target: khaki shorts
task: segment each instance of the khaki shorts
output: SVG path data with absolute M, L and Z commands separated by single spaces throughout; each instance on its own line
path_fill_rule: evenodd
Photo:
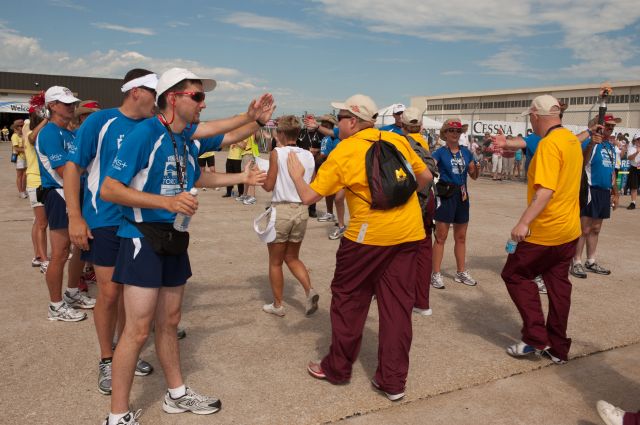
M 33 208 L 38 207 L 44 207 L 44 204 L 37 201 L 36 190 L 36 188 L 27 188 L 27 192 L 29 197 L 31 207 Z
M 306 232 L 308 217 L 308 207 L 304 205 L 296 203 L 273 203 L 272 207 L 277 210 L 275 223 L 276 237 L 272 243 L 298 242 L 302 242 Z
M 26 160 L 18 156 L 16 163 L 16 169 L 20 170 L 28 168 L 27 167 Z

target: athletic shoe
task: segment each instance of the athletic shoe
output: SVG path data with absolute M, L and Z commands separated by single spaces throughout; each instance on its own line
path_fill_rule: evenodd
M 84 309 L 93 309 L 95 306 L 96 300 L 85 295 L 79 290 L 75 295 L 71 295 L 67 289 L 63 295 L 63 299 L 70 307 Z
M 543 276 L 539 275 L 534 278 L 534 282 L 535 282 L 538 288 L 538 292 L 542 294 L 547 294 L 547 290 L 542 277 Z
M 202 415 L 213 414 L 220 410 L 221 406 L 220 400 L 218 399 L 198 394 L 188 387 L 186 389 L 186 394 L 177 399 L 173 399 L 168 391 L 165 395 L 163 405 L 163 410 L 167 413 L 181 413 L 189 411 L 195 414 Z
M 232 196 L 229 194 L 224 193 L 226 194 L 222 195 L 222 198 L 229 198 Z
M 186 330 L 183 328 L 178 327 L 177 332 L 177 339 L 180 340 L 185 338 L 186 336 Z
M 41 273 L 46 274 L 48 268 L 49 262 L 47 259 L 46 261 L 42 261 L 40 265 L 40 271 Z
M 240 202 L 244 201 L 247 197 L 248 196 L 242 195 L 239 196 L 234 199 L 239 202 Z
M 585 262 L 585 270 L 596 274 L 606 275 L 610 275 L 611 271 L 602 267 L 595 262 L 591 263 Z
M 588 277 L 583 266 L 581 263 L 574 263 L 570 268 L 570 274 L 575 277 L 584 279 Z
M 597 411 L 599 415 L 603 421 L 606 425 L 623 425 L 623 419 L 626 412 L 619 408 L 603 400 L 599 400 L 596 405 Z
M 309 294 L 306 299 L 305 308 L 305 315 L 309 316 L 310 315 L 314 313 L 318 308 L 318 304 L 319 296 L 313 288 L 311 288 Z
M 406 393 L 402 392 L 395 394 L 388 393 L 381 389 L 379 385 L 375 380 L 376 379 L 372 379 L 371 382 L 372 386 L 377 390 L 385 394 L 387 398 L 391 401 L 398 401 L 404 398 L 405 394 Z
M 27 199 L 28 197 L 28 193 L 26 192 L 21 192 L 19 195 L 20 198 L 23 199 Z
M 330 213 L 326 212 L 328 213 L 324 213 L 317 218 L 318 221 L 321 222 L 333 221 L 334 219 L 334 215 Z
M 98 390 L 101 394 L 106 395 L 110 395 L 112 391 L 112 365 L 111 361 L 105 362 L 100 361 L 99 364 L 99 369 Z
M 431 316 L 432 314 L 432 310 L 431 308 L 427 309 L 423 309 L 415 307 L 413 307 L 412 312 L 424 316 Z
M 133 414 L 129 412 L 122 418 L 118 421 L 116 425 L 140 425 L 138 421 L 137 420 L 141 415 L 142 410 L 140 409 Z M 105 420 L 102 424 L 103 425 L 108 425 L 109 423 L 109 417 L 107 416 Z
M 438 289 L 444 289 L 445 287 L 444 283 L 443 282 L 442 276 L 440 272 L 435 272 L 437 273 L 432 273 L 431 278 L 431 284 L 433 288 Z
M 507 347 L 506 351 L 510 356 L 515 357 L 522 357 L 527 356 L 533 354 L 540 354 L 540 350 L 539 350 L 534 347 L 529 345 L 522 341 L 521 341 L 516 344 Z
M 241 202 L 245 205 L 252 205 L 256 203 L 256 198 L 252 196 L 248 196 Z
M 82 276 L 86 283 L 91 284 L 95 284 L 97 280 L 94 269 L 87 269 Z
M 139 358 L 136 366 L 135 373 L 136 376 L 146 376 L 152 373 L 154 369 L 152 365 L 149 363 L 140 358 Z
M 633 202 L 631 202 L 627 208 L 629 210 L 634 210 L 636 208 L 636 204 Z
M 346 226 L 341 227 L 337 226 L 336 226 L 334 230 L 332 232 L 328 237 L 330 240 L 336 240 L 341 238 L 346 230 Z
M 56 309 L 53 306 L 49 305 L 48 312 L 48 320 L 53 321 L 57 320 L 71 322 L 75 322 L 80 321 L 86 319 L 87 316 L 85 312 L 81 312 L 75 309 L 63 302 L 61 306 Z
M 276 315 L 277 316 L 281 317 L 285 316 L 285 310 L 284 306 L 280 305 L 282 306 L 276 308 L 273 302 L 272 304 L 267 304 L 263 305 L 263 311 L 267 313 Z
M 310 210 L 308 213 L 310 218 L 317 218 L 317 212 L 314 210 Z
M 468 286 L 475 286 L 477 285 L 477 281 L 472 277 L 468 271 L 464 271 L 462 272 L 456 272 L 456 276 L 455 276 L 454 280 L 459 283 L 462 283 Z
M 40 267 L 42 264 L 41 258 L 39 257 L 34 257 L 31 263 L 32 267 Z
M 202 187 L 201 189 L 202 191 L 206 191 L 208 189 L 206 187 Z
M 321 366 L 320 362 L 316 362 L 310 361 L 307 366 L 307 370 L 309 374 L 313 377 L 317 379 L 326 379 L 326 376 L 321 367 Z
M 548 348 L 544 350 L 542 350 L 540 354 L 547 357 L 554 363 L 560 365 L 566 364 L 568 362 L 565 360 L 563 360 L 557 357 L 552 354 L 551 353 Z

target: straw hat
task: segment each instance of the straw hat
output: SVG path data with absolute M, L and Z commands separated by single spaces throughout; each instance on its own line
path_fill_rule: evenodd
M 462 124 L 459 118 L 453 118 L 451 119 L 447 119 L 443 124 L 440 130 L 440 137 L 441 139 L 445 139 L 445 135 L 446 131 L 450 128 L 457 128 L 462 129 L 462 133 L 466 133 L 468 129 L 468 124 Z

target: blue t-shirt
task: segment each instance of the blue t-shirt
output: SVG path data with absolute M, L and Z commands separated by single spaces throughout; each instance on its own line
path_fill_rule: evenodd
M 73 132 L 59 126 L 52 122 L 49 122 L 42 128 L 37 137 L 35 147 L 37 153 L 41 179 L 42 188 L 63 188 L 63 178 L 54 170 L 66 164 L 68 155 L 74 153 L 76 149 Z
M 585 169 L 587 177 L 587 184 L 591 186 L 603 189 L 612 189 L 612 177 L 615 170 L 616 155 L 614 147 L 607 141 L 594 146 L 591 156 L 590 161 L 585 164 Z M 581 144 L 583 151 L 590 142 L 590 137 Z
M 398 134 L 402 135 L 403 134 L 402 129 L 394 124 L 389 124 L 391 125 L 384 126 L 379 129 L 382 131 L 389 131 Z
M 321 140 L 321 146 L 320 153 L 323 155 L 329 155 L 329 154 L 337 145 L 340 141 L 340 139 L 336 137 L 332 137 L 326 136 Z
M 69 154 L 68 161 L 75 163 L 87 171 L 87 183 L 84 187 L 84 199 L 82 209 L 82 213 L 88 225 L 92 229 L 109 226 L 117 226 L 121 223 L 122 214 L 118 205 L 100 199 L 100 189 L 107 172 L 117 153 L 118 149 L 124 138 L 142 119 L 135 120 L 127 117 L 117 108 L 98 111 L 90 115 L 77 131 L 76 142 L 77 148 L 73 154 Z
M 207 152 L 212 151 L 221 151 L 221 145 L 223 141 L 225 134 L 221 134 L 213 137 L 202 139 L 197 139 L 193 142 L 199 143 L 202 148 L 199 153 L 201 155 Z
M 143 121 L 126 135 L 107 173 L 108 176 L 136 190 L 164 196 L 174 196 L 181 192 L 178 178 L 174 147 L 171 138 L 164 126 L 156 116 Z M 190 141 L 198 125 L 187 126 L 181 133 L 174 134 L 180 163 L 185 164 L 183 155 L 186 142 L 186 174 L 183 181 L 185 191 L 189 191 L 200 176 L 200 170 L 197 164 L 197 158 L 202 152 L 215 150 L 214 138 Z M 152 222 L 173 223 L 176 214 L 163 209 L 151 209 L 122 206 L 122 214 L 129 220 L 137 222 Z M 118 230 L 118 236 L 129 238 L 143 237 L 134 225 L 123 219 Z
M 467 184 L 467 176 L 469 165 L 473 160 L 473 156 L 469 149 L 463 146 L 460 146 L 460 151 L 453 155 L 451 151 L 446 145 L 437 149 L 431 156 L 437 161 L 438 170 L 440 175 L 440 180 L 460 186 Z
M 523 138 L 526 144 L 525 155 L 526 155 L 525 162 L 525 171 L 528 170 L 529 165 L 534 155 L 540 141 L 541 137 L 534 133 L 530 133 L 530 134 Z

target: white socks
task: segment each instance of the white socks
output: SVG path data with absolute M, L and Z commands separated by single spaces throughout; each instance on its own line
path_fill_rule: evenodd
M 170 387 L 168 390 L 170 395 L 173 400 L 177 399 L 185 395 L 186 393 L 186 387 L 183 383 L 183 385 L 177 388 L 171 389 Z
M 126 413 L 116 414 L 110 413 L 108 419 L 108 425 L 117 425 L 117 422 L 122 418 L 131 412 L 124 412 Z

